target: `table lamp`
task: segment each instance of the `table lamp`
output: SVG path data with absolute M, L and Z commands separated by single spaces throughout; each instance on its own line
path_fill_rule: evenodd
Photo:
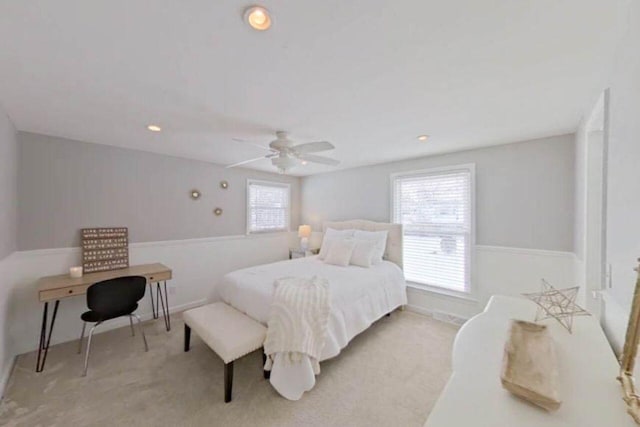
M 301 239 L 300 244 L 301 249 L 305 251 L 308 249 L 308 239 L 311 235 L 311 227 L 308 225 L 300 225 L 298 229 L 298 235 Z

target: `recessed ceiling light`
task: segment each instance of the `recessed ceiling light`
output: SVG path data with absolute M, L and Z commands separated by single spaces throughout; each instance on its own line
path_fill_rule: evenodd
M 160 126 L 152 124 L 151 124 L 147 126 L 147 128 L 148 130 L 154 132 L 159 132 L 163 129 Z
M 264 7 L 258 6 L 253 6 L 246 9 L 244 14 L 244 18 L 251 27 L 256 30 L 260 31 L 264 31 L 270 28 L 271 24 L 271 18 L 268 11 Z
M 428 135 L 420 135 L 416 138 L 420 141 L 424 141 L 428 140 Z
M 305 160 L 302 160 L 301 164 L 303 165 L 307 165 L 309 163 Z

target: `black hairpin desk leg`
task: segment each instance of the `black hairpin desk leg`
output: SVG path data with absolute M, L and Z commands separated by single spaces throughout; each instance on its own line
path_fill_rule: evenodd
M 56 300 L 55 303 L 48 334 L 47 336 L 48 310 L 48 302 L 44 303 L 42 323 L 39 342 L 37 359 L 36 372 L 42 372 L 44 368 L 48 351 L 50 345 L 51 337 L 59 305 L 59 300 Z
M 158 317 L 158 312 L 156 308 L 156 303 L 154 303 L 153 290 L 153 284 L 151 283 L 149 283 L 149 295 L 150 293 L 152 311 L 153 319 L 157 319 Z
M 165 323 L 166 330 L 169 331 L 171 330 L 170 315 L 169 310 L 168 295 L 166 281 L 163 282 L 164 288 L 164 298 L 163 295 L 163 291 L 160 283 L 158 281 L 156 289 L 157 291 L 156 299 L 156 303 L 159 301 L 161 305 L 164 319 Z M 158 309 L 155 310 L 158 312 Z

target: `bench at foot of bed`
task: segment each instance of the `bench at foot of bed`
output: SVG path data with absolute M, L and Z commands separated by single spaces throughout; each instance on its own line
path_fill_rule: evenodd
M 185 311 L 183 315 L 185 324 L 184 347 L 185 352 L 189 351 L 191 330 L 193 329 L 196 333 L 224 362 L 224 390 L 225 402 L 230 402 L 232 398 L 233 368 L 233 361 L 262 347 L 266 336 L 266 329 L 263 325 L 221 301 Z

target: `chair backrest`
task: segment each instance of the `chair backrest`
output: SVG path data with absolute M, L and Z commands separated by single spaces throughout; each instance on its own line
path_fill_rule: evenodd
M 118 313 L 130 309 L 140 300 L 144 297 L 146 288 L 146 278 L 141 276 L 126 276 L 96 283 L 90 286 L 87 291 L 87 306 L 91 310 L 101 314 L 105 314 Z

